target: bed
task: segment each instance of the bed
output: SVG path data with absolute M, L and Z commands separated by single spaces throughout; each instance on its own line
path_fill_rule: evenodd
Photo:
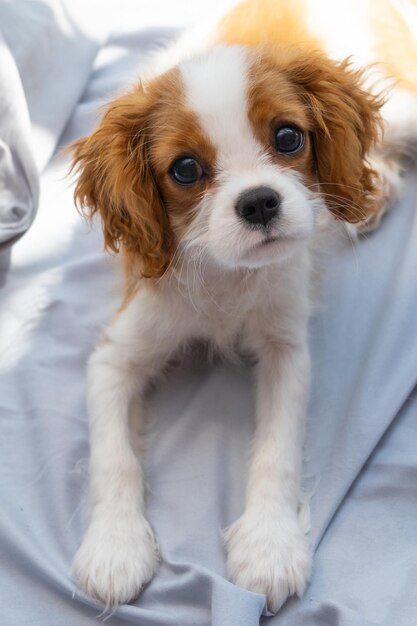
M 85 397 L 85 363 L 105 324 L 118 304 L 118 268 L 114 259 L 104 254 L 99 226 L 89 233 L 73 206 L 71 182 L 66 178 L 68 159 L 59 149 L 92 129 L 99 119 L 98 107 L 139 75 L 149 51 L 171 38 L 193 16 L 185 12 L 186 2 L 167 9 L 165 2 L 113 3 L 97 29 L 94 2 L 78 14 L 65 11 L 48 17 L 66 23 L 68 49 L 53 46 L 52 34 L 42 36 L 57 63 L 74 55 L 68 81 L 59 80 L 57 90 L 30 102 L 30 66 L 11 41 L 10 3 L 0 0 L 0 28 L 4 45 L 15 58 L 31 118 L 34 147 L 25 169 L 25 218 L 0 246 L 0 622 L 8 626 L 82 626 L 96 623 L 99 615 L 110 626 L 137 624 L 145 626 L 254 626 L 260 623 L 275 626 L 413 626 L 417 620 L 417 170 L 408 175 L 405 194 L 373 235 L 354 244 L 336 228 L 333 242 L 322 256 L 321 298 L 310 327 L 313 379 L 304 460 L 305 492 L 310 500 L 310 536 L 315 555 L 311 582 L 303 599 L 292 598 L 276 616 L 266 616 L 265 597 L 236 587 L 227 580 L 221 533 L 242 511 L 247 452 L 254 427 L 253 394 L 250 365 L 209 364 L 195 356 L 172 368 L 165 382 L 149 396 L 153 418 L 147 460 L 149 518 L 159 537 L 163 559 L 159 573 L 136 602 L 103 615 L 103 607 L 76 590 L 69 568 L 87 520 L 88 430 Z M 35 0 L 48 8 L 54 4 Z

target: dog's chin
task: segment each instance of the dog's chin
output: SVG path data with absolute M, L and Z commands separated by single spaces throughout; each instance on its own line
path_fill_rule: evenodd
M 222 259 L 222 263 L 230 268 L 244 268 L 253 269 L 276 264 L 283 264 L 293 257 L 307 239 L 307 236 L 293 235 L 278 235 L 272 236 L 266 236 L 266 237 L 252 245 L 227 258 Z

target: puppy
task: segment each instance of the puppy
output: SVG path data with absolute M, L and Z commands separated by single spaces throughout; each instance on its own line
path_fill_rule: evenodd
M 134 397 L 139 396 L 139 425 L 143 417 L 143 397 L 149 381 L 157 376 L 173 353 L 191 339 L 203 338 L 226 356 L 242 350 L 256 356 L 256 426 L 243 514 L 225 533 L 229 579 L 249 590 L 266 594 L 270 611 L 277 611 L 290 594 L 303 594 L 310 572 L 309 546 L 299 520 L 301 456 L 310 373 L 307 332 L 312 243 L 320 217 L 329 212 L 336 219 L 368 225 L 384 211 L 400 186 L 401 157 L 409 138 L 410 119 L 417 119 L 417 106 L 409 95 L 411 104 L 403 116 L 364 86 L 365 73 L 351 62 L 330 59 L 326 36 L 320 19 L 307 24 L 318 2 L 249 1 L 233 10 L 207 36 L 199 51 L 179 59 L 185 46 L 183 42 L 163 58 L 158 71 L 110 104 L 97 130 L 74 144 L 74 167 L 80 172 L 74 197 L 89 217 L 100 215 L 106 249 L 121 253 L 125 281 L 123 302 L 88 364 L 88 389 L 91 447 L 90 472 L 91 514 L 89 525 L 74 562 L 74 575 L 81 589 L 110 606 L 132 601 L 155 573 L 159 562 L 158 545 L 145 514 L 144 478 L 140 454 L 133 446 L 129 408 Z M 355 29 L 354 18 L 342 26 Z M 259 19 L 269 28 L 262 31 Z

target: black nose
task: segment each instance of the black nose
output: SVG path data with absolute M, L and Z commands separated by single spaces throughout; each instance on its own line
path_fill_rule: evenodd
M 281 204 L 281 198 L 279 194 L 269 187 L 262 186 L 247 190 L 241 194 L 238 198 L 235 206 L 237 214 L 251 224 L 260 224 L 265 226 L 274 218 L 278 215 L 279 208 Z

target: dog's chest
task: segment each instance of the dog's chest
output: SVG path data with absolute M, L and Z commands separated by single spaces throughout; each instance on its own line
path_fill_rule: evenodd
M 217 270 L 212 272 L 208 269 L 203 273 L 198 274 L 190 272 L 187 280 L 173 276 L 164 283 L 161 304 L 171 312 L 170 321 L 173 328 L 185 338 L 201 338 L 212 343 L 223 352 L 231 352 L 239 345 L 252 352 L 258 344 L 258 339 L 270 334 L 287 336 L 291 326 L 296 325 L 308 315 L 309 301 L 308 294 L 309 258 L 308 250 L 304 249 L 291 262 L 282 267 L 273 265 L 252 270 Z
M 240 337 L 245 331 L 248 320 L 256 316 L 268 298 L 268 286 L 267 277 L 260 272 L 249 272 L 235 273 L 232 277 L 227 275 L 214 278 L 205 275 L 205 279 L 187 286 L 182 286 L 178 293 L 181 302 L 180 313 L 189 325 L 193 335 L 209 340 L 221 349 L 227 349 L 239 342 Z

